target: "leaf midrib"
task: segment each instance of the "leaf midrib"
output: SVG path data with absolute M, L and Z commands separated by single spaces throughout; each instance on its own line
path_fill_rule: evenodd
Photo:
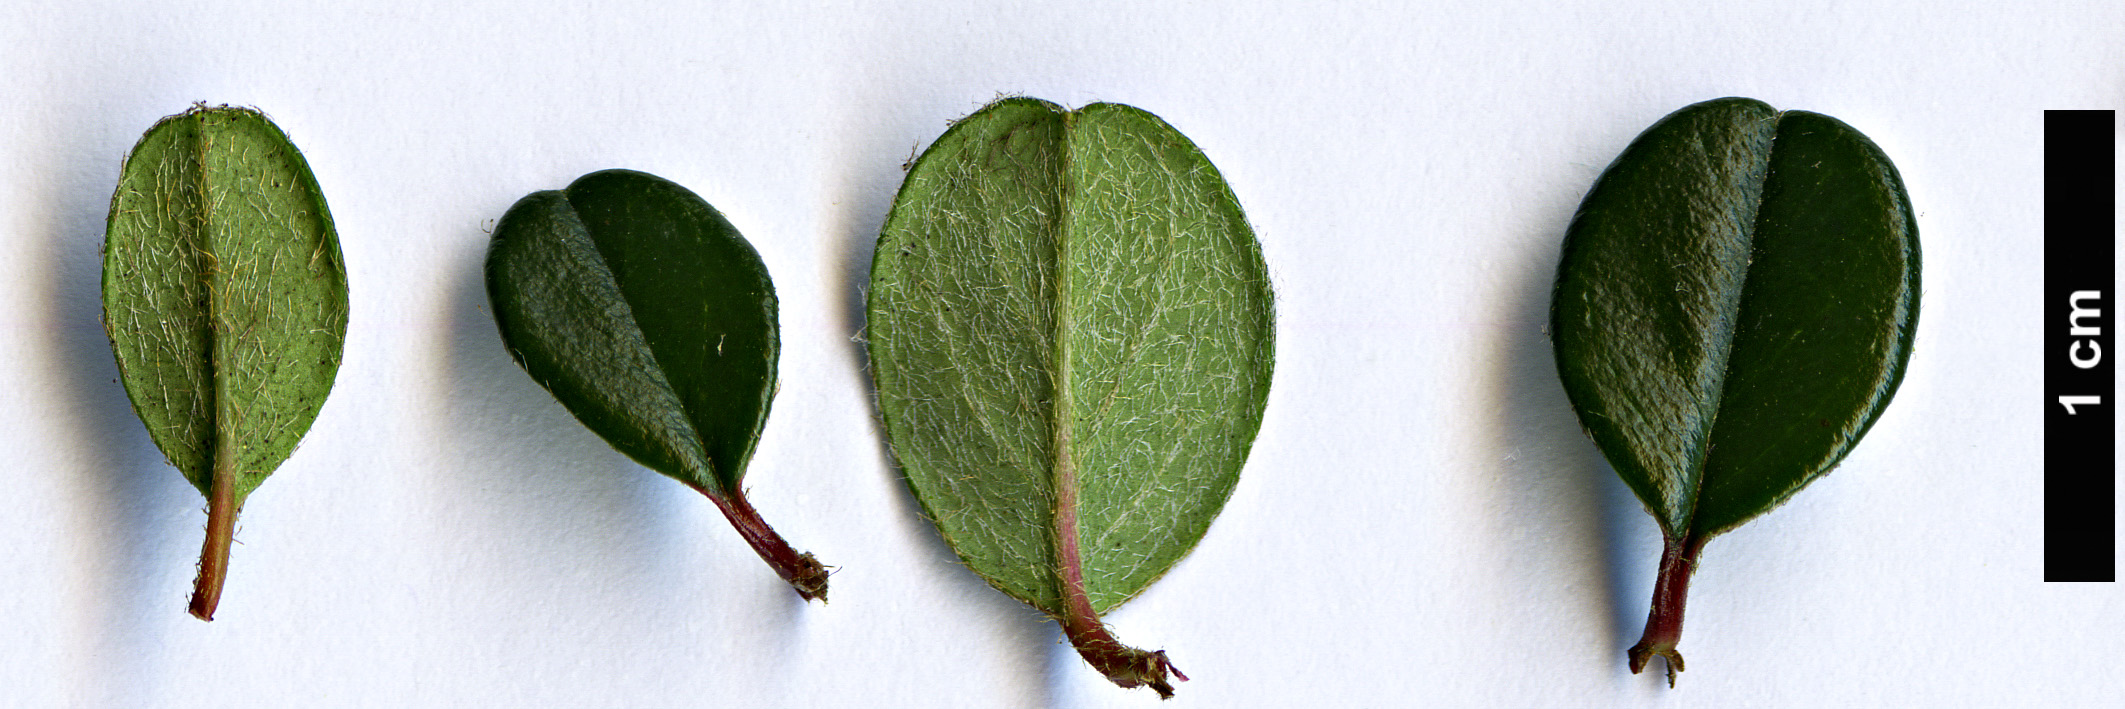
M 234 430 L 237 423 L 227 410 L 230 397 L 228 377 L 223 374 L 226 337 L 224 275 L 215 239 L 216 224 L 211 220 L 215 199 L 210 180 L 207 157 L 210 147 L 209 131 L 214 127 L 211 113 L 196 110 L 185 117 L 193 122 L 191 155 L 198 198 L 191 216 L 196 232 L 194 242 L 204 258 L 197 261 L 204 270 L 199 276 L 206 288 L 206 348 L 209 403 L 205 408 L 215 437 L 210 457 L 208 496 L 212 496 L 214 486 L 236 484 Z M 238 505 L 247 495 L 237 494 Z M 221 474 L 225 469 L 230 473 L 226 478 Z
M 1685 529 L 1680 530 L 1678 538 L 1701 537 L 1705 531 L 1698 528 L 1698 505 L 1708 477 L 1711 473 L 1707 466 L 1727 392 L 1726 383 L 1733 369 L 1733 347 L 1740 331 L 1745 325 L 1741 316 L 1751 282 L 1756 273 L 1754 256 L 1756 240 L 1762 230 L 1764 219 L 1763 208 L 1773 158 L 1778 148 L 1779 128 L 1786 111 L 1776 111 L 1771 115 L 1772 131 L 1770 143 L 1763 153 L 1764 173 L 1755 183 L 1753 214 L 1745 239 L 1750 254 L 1742 266 L 1741 286 L 1737 289 L 1727 321 L 1732 325 L 1725 330 L 1726 338 L 1716 380 L 1711 390 L 1710 415 L 1705 426 L 1704 446 L 1698 451 L 1693 466 L 1697 473 L 1688 498 L 1689 509 Z
M 1074 164 L 1073 138 L 1082 110 L 1062 112 L 1061 146 L 1058 151 L 1057 210 L 1055 221 L 1056 285 L 1052 312 L 1051 358 L 1053 399 L 1050 409 L 1052 478 L 1056 503 L 1052 527 L 1059 596 L 1066 611 L 1079 602 L 1089 605 L 1084 579 L 1083 548 L 1078 532 L 1082 525 L 1080 491 L 1073 448 L 1074 406 L 1071 384 L 1072 372 L 1070 347 L 1072 326 L 1071 289 L 1074 280 L 1070 234 L 1075 213 L 1074 202 L 1078 190 L 1072 168 Z
M 666 373 L 666 366 L 652 346 L 629 298 L 587 221 L 581 219 L 581 209 L 575 202 L 572 190 L 560 190 L 563 202 L 576 217 L 576 223 L 581 226 L 588 259 L 593 259 L 598 274 L 609 284 L 616 299 L 615 307 L 625 317 L 619 318 L 634 334 L 633 343 L 639 345 L 644 356 L 651 365 L 646 373 L 654 386 L 681 415 L 666 424 L 680 427 L 681 444 L 687 447 L 687 451 L 673 451 L 677 456 L 676 464 L 688 469 L 685 476 L 672 476 L 703 493 L 720 499 L 725 491 L 703 439 L 686 404 Z

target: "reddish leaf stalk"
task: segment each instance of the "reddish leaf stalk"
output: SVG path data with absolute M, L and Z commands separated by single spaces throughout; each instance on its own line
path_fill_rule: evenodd
M 236 520 L 239 510 L 235 493 L 237 483 L 233 463 L 225 451 L 218 455 L 211 481 L 208 503 L 208 524 L 193 595 L 188 609 L 190 614 L 204 621 L 211 621 L 220 600 L 226 576 Z
M 696 487 L 721 510 L 745 540 L 779 576 L 789 583 L 803 599 L 825 601 L 829 575 L 824 565 L 808 552 L 799 553 L 766 523 L 739 491 L 727 495 Z
M 1635 674 L 1641 672 L 1655 655 L 1665 659 L 1669 687 L 1674 687 L 1678 672 L 1685 670 L 1683 659 L 1676 648 L 1681 635 L 1689 581 L 1707 539 L 1686 534 L 1682 539 L 1667 538 L 1661 562 L 1648 620 L 1641 640 L 1628 651 L 1630 669 Z
M 1171 663 L 1163 650 L 1149 652 L 1127 646 L 1118 641 L 1100 620 L 1091 603 L 1084 583 L 1082 555 L 1078 535 L 1078 498 L 1075 471 L 1066 453 L 1058 468 L 1056 531 L 1057 564 L 1063 593 L 1064 616 L 1058 619 L 1066 636 L 1086 661 L 1117 685 L 1124 688 L 1150 686 L 1163 700 L 1173 697 L 1173 685 L 1166 680 L 1168 672 L 1183 682 L 1189 678 Z

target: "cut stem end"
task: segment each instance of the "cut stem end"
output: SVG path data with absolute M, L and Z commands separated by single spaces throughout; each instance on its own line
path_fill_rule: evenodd
M 1646 641 L 1642 641 L 1628 650 L 1630 670 L 1635 674 L 1641 673 L 1653 657 L 1658 656 L 1665 660 L 1667 680 L 1670 687 L 1674 687 L 1678 673 L 1684 669 L 1683 658 L 1673 645 L 1650 644 Z
M 1171 699 L 1175 689 L 1168 679 L 1168 673 L 1180 681 L 1188 681 L 1188 677 L 1172 664 L 1163 650 L 1145 651 L 1122 644 L 1097 620 L 1084 621 L 1065 618 L 1063 623 L 1066 634 L 1084 659 L 1116 685 L 1125 688 L 1148 686 L 1163 699 Z

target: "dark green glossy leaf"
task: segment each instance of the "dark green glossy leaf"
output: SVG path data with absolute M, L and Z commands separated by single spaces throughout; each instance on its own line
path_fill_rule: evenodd
M 234 520 L 243 502 L 291 453 L 315 418 L 335 378 L 345 337 L 348 303 L 344 269 L 332 221 L 314 177 L 300 153 L 277 127 L 253 109 L 199 106 L 156 123 L 137 144 L 124 167 L 112 201 L 104 253 L 103 293 L 106 325 L 128 395 L 163 454 L 210 500 L 209 535 L 192 612 L 209 620 L 218 601 Z
M 1908 198 L 1894 166 L 1868 138 L 1834 118 L 1800 111 L 1779 112 L 1754 100 L 1733 98 L 1698 103 L 1670 115 L 1639 136 L 1598 180 L 1575 216 L 1566 239 L 1553 302 L 1552 333 L 1560 375 L 1581 421 L 1618 473 L 1658 520 L 1673 556 L 1692 565 L 1704 542 L 1782 503 L 1842 460 L 1882 412 L 1904 374 L 1919 309 L 1919 244 Z M 1673 603 L 1679 634 L 1680 588 Z
M 775 393 L 777 348 L 776 299 L 766 270 L 753 248 L 715 209 L 681 186 L 637 171 L 609 170 L 583 176 L 564 191 L 535 192 L 514 205 L 497 224 L 487 263 L 487 284 L 502 338 L 515 359 L 585 425 L 634 460 L 699 490 L 720 506 L 756 550 L 807 598 L 824 597 L 826 572 L 809 554 L 798 555 L 751 510 L 740 484 Z
M 1032 99 L 1006 99 L 958 122 L 915 162 L 892 208 L 875 252 L 869 301 L 869 340 L 881 411 L 896 456 L 924 509 L 963 561 L 997 588 L 1057 618 L 1088 660 L 1123 686 L 1149 684 L 1166 694 L 1164 655 L 1130 650 L 1108 637 L 1095 616 L 1135 596 L 1194 547 L 1231 492 L 1261 420 L 1272 364 L 1272 298 L 1260 250 L 1227 184 L 1196 146 L 1155 116 L 1127 106 L 1097 103 L 1075 112 Z

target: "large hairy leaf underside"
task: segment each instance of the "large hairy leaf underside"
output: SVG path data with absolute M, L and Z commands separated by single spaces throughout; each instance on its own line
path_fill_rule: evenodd
M 1050 613 L 1062 615 L 1067 560 L 1057 553 L 1070 540 L 1079 551 L 1085 593 L 1102 613 L 1139 593 L 1192 549 L 1230 494 L 1261 419 L 1272 362 L 1272 297 L 1258 245 L 1223 178 L 1188 140 L 1148 112 L 1102 103 L 1072 113 L 1041 101 L 1009 98 L 958 122 L 914 164 L 882 232 L 873 265 L 868 331 L 881 408 L 896 455 L 925 510 L 966 564 L 1001 590 Z M 1056 539 L 1058 512 L 1074 513 L 1075 540 Z

